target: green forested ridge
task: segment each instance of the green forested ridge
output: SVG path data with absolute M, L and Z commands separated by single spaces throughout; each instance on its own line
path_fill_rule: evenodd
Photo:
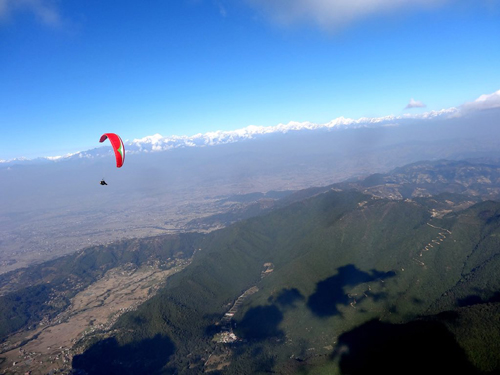
M 452 229 L 456 234 L 455 245 L 465 247 L 470 250 L 468 255 L 461 266 L 460 280 L 442 295 L 432 306 L 431 311 L 438 312 L 458 306 L 464 306 L 474 302 L 487 302 L 496 296 L 500 290 L 500 279 L 498 275 L 500 264 L 500 232 L 499 228 L 500 218 L 500 211 L 497 202 L 487 201 L 476 205 L 458 214 L 451 214 L 449 220 L 455 219 Z
M 171 277 L 168 286 L 154 298 L 144 304 L 135 312 L 124 316 L 116 326 L 122 328 L 134 326 L 133 331 L 121 336 L 123 342 L 147 337 L 161 329 L 172 338 L 178 349 L 176 356 L 182 358 L 188 355 L 193 349 L 193 339 L 201 348 L 210 345 L 211 337 L 206 335 L 228 309 L 228 304 L 247 289 L 260 282 L 264 263 L 272 261 L 277 269 L 291 258 L 300 256 L 302 245 L 298 238 L 306 238 L 308 233 L 312 232 L 318 221 L 330 220 L 354 208 L 360 200 L 367 197 L 356 192 L 338 194 L 324 195 L 321 200 L 314 199 L 298 203 L 263 218 L 255 218 L 207 235 L 200 245 L 201 250 L 190 266 L 183 271 Z M 318 210 L 322 211 L 322 217 L 312 216 Z
M 48 304 L 50 297 L 53 292 L 51 287 L 46 285 L 37 285 L 28 287 L 16 292 L 11 293 L 5 296 L 1 297 L 0 306 L 0 337 L 4 338 L 9 334 L 31 323 L 35 323 L 41 320 L 45 315 L 50 316 L 56 315 L 59 310 L 52 305 Z M 68 305 L 68 299 L 61 299 L 59 304 L 62 309 Z
M 443 344 L 452 342 L 457 353 L 466 353 L 464 358 L 482 358 L 485 347 L 474 353 L 467 345 L 462 346 L 447 334 L 449 327 L 424 323 L 405 325 L 422 315 L 455 309 L 467 298 L 477 295 L 477 285 L 471 280 L 489 280 L 489 286 L 498 289 L 495 270 L 489 266 L 496 258 L 495 240 L 500 227 L 496 217 L 500 204 L 491 201 L 478 204 L 465 211 L 451 214 L 440 219 L 431 215 L 429 208 L 434 202 L 422 198 L 421 202 L 378 199 L 353 191 L 343 192 L 329 191 L 263 216 L 244 221 L 206 236 L 200 243 L 201 248 L 190 267 L 172 277 L 166 288 L 134 312 L 124 315 L 115 326 L 120 330 L 116 340 L 122 345 L 148 340 L 159 334 L 170 338 L 176 349 L 163 371 L 198 374 L 209 354 L 222 350 L 210 339 L 218 329 L 217 324 L 236 298 L 254 284 L 260 290 L 246 299 L 234 318 L 236 334 L 247 341 L 233 345 L 232 364 L 220 371 L 228 374 L 265 372 L 272 369 L 284 373 L 303 370 L 317 358 L 324 358 L 324 367 L 342 374 L 342 355 L 335 356 L 337 342 L 345 334 L 371 321 L 385 322 L 373 331 L 404 337 L 414 335 L 414 328 L 424 324 L 425 332 L 436 332 L 436 339 Z M 446 302 L 447 295 L 459 286 L 464 298 Z M 274 271 L 261 280 L 261 272 L 266 261 L 274 264 Z M 490 356 L 489 363 L 483 363 L 485 371 L 494 370 L 498 355 Z M 85 363 L 85 354 L 77 360 Z M 442 303 L 445 309 L 435 308 Z

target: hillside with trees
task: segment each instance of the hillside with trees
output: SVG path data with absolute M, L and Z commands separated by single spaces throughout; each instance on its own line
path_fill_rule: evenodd
M 174 348 L 168 360 L 153 370 L 164 373 L 194 373 L 215 368 L 224 373 L 255 373 L 273 371 L 286 373 L 298 363 L 306 368 L 322 357 L 324 367 L 343 373 L 354 373 L 344 352 L 358 341 L 349 338 L 368 323 L 375 347 L 378 333 L 384 337 L 394 335 L 396 342 L 387 342 L 388 347 L 409 340 L 416 334 L 422 345 L 428 342 L 449 346 L 458 353 L 464 353 L 463 362 L 475 371 L 474 358 L 490 358 L 480 363 L 486 371 L 496 371 L 498 356 L 489 354 L 487 345 L 473 346 L 464 334 L 455 336 L 450 332 L 461 330 L 446 320 L 450 328 L 433 315 L 465 306 L 467 301 L 494 304 L 491 299 L 500 288 L 495 268 L 499 249 L 497 241 L 500 229 L 497 218 L 500 204 L 490 201 L 475 205 L 466 210 L 436 218 L 429 209 L 433 202 L 398 201 L 374 198 L 355 191 L 331 191 L 291 205 L 268 215 L 247 220 L 206 236 L 200 245 L 202 250 L 189 267 L 174 276 L 164 289 L 134 312 L 125 315 L 117 322 L 114 338 L 118 352 L 130 345 L 140 346 L 159 336 L 169 338 Z M 96 364 L 107 373 L 133 373 L 133 365 L 122 360 L 118 367 L 104 370 L 98 349 L 102 343 L 97 343 L 73 361 L 75 367 L 99 374 Z M 231 330 L 239 339 L 230 344 L 217 342 L 213 339 L 226 328 L 221 319 L 239 296 L 253 286 L 259 290 L 245 299 L 231 320 Z M 491 330 L 496 310 L 489 308 L 481 326 L 475 326 L 475 336 L 488 338 L 485 342 L 495 342 L 495 331 Z M 428 369 L 445 368 L 453 353 L 448 357 L 429 357 L 434 361 L 439 358 L 446 362 L 424 362 Z M 400 363 L 405 373 L 412 373 L 414 358 Z M 219 357 L 218 365 L 210 368 L 207 364 L 211 356 Z M 273 270 L 263 277 L 264 264 L 273 264 Z M 472 319 L 468 313 L 461 313 L 462 322 Z M 488 284 L 478 295 L 479 282 Z M 360 364 L 364 359 L 357 357 L 355 363 Z
M 145 302 L 120 313 L 109 328 L 92 329 L 73 345 L 72 372 L 92 374 L 198 374 L 202 372 L 229 374 L 279 373 L 284 374 L 360 374 L 375 371 L 391 374 L 409 374 L 466 371 L 470 374 L 492 374 L 500 371 L 499 338 L 500 279 L 498 273 L 500 258 L 500 203 L 492 200 L 497 188 L 496 167 L 480 163 L 438 161 L 413 164 L 387 175 L 373 175 L 365 179 L 285 194 L 270 207 L 254 210 L 253 217 L 242 219 L 230 214 L 233 225 L 204 234 L 194 232 L 124 241 L 104 246 L 91 247 L 80 252 L 0 276 L 0 330 L 3 348 L 12 348 L 12 338 L 55 319 L 71 305 L 76 297 L 114 270 L 130 275 L 142 268 L 177 270 L 152 291 Z M 263 194 L 243 198 L 253 207 Z

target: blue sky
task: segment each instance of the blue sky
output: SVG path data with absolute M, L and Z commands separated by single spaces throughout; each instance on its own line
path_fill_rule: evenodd
M 124 0 L 117 2 L 94 0 L 0 0 L 0 160 L 22 157 L 54 156 L 96 147 L 101 133 L 114 132 L 129 140 L 159 133 L 163 135 L 190 135 L 218 130 L 231 130 L 253 125 L 271 126 L 292 121 L 326 122 L 340 116 L 355 118 L 415 113 L 457 106 L 500 89 L 500 6 L 496 0 L 238 0 L 154 0 L 143 2 Z M 412 98 L 426 107 L 405 109 Z

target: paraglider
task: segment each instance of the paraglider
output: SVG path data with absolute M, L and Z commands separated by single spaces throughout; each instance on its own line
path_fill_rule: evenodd
M 123 143 L 121 139 L 117 134 L 111 133 L 106 133 L 101 136 L 99 143 L 100 142 L 104 142 L 107 138 L 110 141 L 115 154 L 116 160 L 116 165 L 119 169 L 123 165 L 125 158 L 125 149 Z
M 101 137 L 99 142 L 104 142 L 107 138 L 110 141 L 115 154 L 117 168 L 122 167 L 125 159 L 125 150 L 124 145 L 121 139 L 117 134 L 113 133 L 104 133 Z M 100 185 L 107 185 L 104 178 L 100 181 Z

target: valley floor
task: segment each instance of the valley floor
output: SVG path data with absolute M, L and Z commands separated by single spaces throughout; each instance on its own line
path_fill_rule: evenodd
M 72 357 L 81 351 L 79 344 L 83 343 L 85 339 L 97 334 L 105 334 L 120 315 L 135 308 L 151 297 L 167 278 L 186 267 L 191 261 L 185 260 L 177 262 L 176 266 L 167 270 L 160 269 L 156 266 L 146 266 L 139 269 L 127 269 L 120 267 L 109 270 L 104 277 L 76 295 L 71 301 L 71 305 L 62 313 L 50 321 L 44 319 L 35 330 L 24 331 L 15 335 L 2 345 L 2 356 L 6 359 L 0 366 L 0 373 L 5 374 L 15 373 L 20 374 L 42 375 L 54 370 L 65 372 L 70 371 Z

